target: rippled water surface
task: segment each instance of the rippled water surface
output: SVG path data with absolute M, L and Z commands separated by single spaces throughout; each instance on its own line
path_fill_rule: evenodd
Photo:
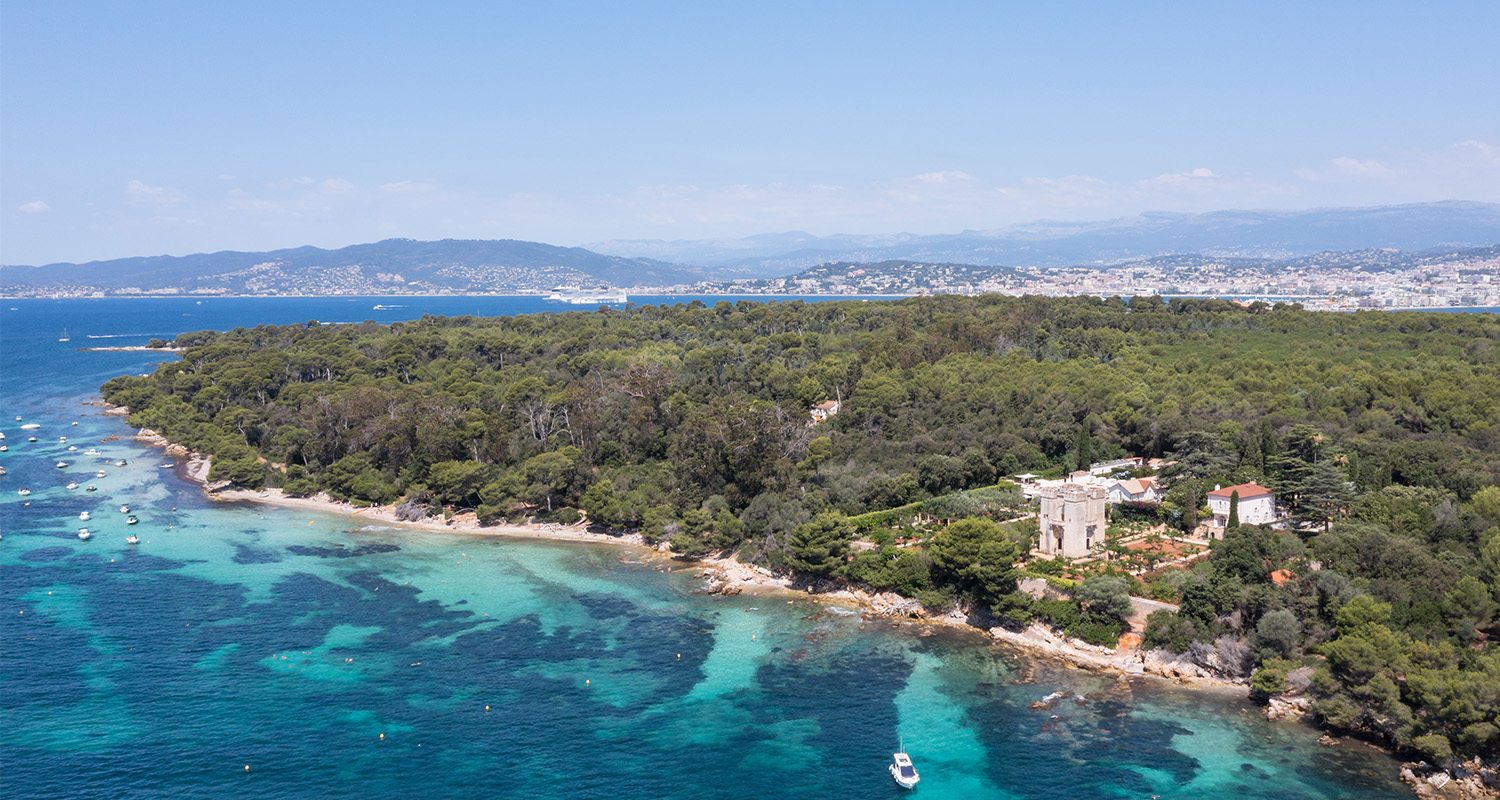
M 1243 700 L 1043 666 L 1024 684 L 1020 662 L 978 636 L 875 621 L 797 597 L 702 597 L 691 570 L 624 548 L 424 533 L 365 523 L 357 516 L 214 503 L 178 477 L 174 461 L 129 441 L 127 425 L 87 404 L 100 383 L 117 374 L 146 371 L 160 354 L 75 351 L 80 345 L 135 344 L 189 330 L 271 322 L 397 320 L 429 313 L 532 313 L 547 308 L 534 298 L 0 301 L 0 430 L 6 434 L 0 503 L 0 790 L 12 797 L 483 797 L 610 798 L 903 797 L 884 769 L 900 738 L 923 774 L 916 797 L 1407 798 L 1390 759 L 1357 747 L 1321 748 L 1309 727 L 1265 721 Z M 1070 695 L 1047 711 L 1027 705 L 1056 690 Z M 126 528 L 119 505 L 128 503 L 141 524 Z M 71 478 L 98 491 L 64 489 Z

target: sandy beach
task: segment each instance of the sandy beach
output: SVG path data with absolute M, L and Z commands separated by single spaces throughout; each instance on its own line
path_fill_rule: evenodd
M 419 521 L 404 521 L 397 518 L 394 505 L 361 507 L 335 500 L 324 494 L 300 498 L 287 496 L 281 489 L 249 490 L 211 487 L 206 482 L 210 462 L 205 458 L 195 470 L 193 462 L 189 466 L 189 478 L 205 486 L 212 498 L 219 501 L 257 503 L 343 515 L 363 521 L 372 521 L 399 527 L 445 533 L 579 541 L 646 548 L 646 544 L 639 534 L 616 536 L 589 531 L 584 524 L 564 525 L 553 523 L 508 523 L 481 525 L 472 512 L 457 514 L 448 519 L 429 517 Z
M 163 347 L 151 347 L 143 345 L 133 346 L 105 346 L 76 348 L 81 352 L 155 352 L 171 354 L 179 354 L 185 352 L 183 348 Z
M 914 600 L 887 592 L 873 592 L 850 586 L 804 586 L 756 565 L 742 563 L 733 554 L 691 562 L 705 582 L 705 592 L 718 594 L 781 593 L 856 608 L 870 615 L 968 630 L 989 637 L 998 644 L 1035 656 L 1058 660 L 1072 666 L 1090 670 L 1166 680 L 1179 685 L 1222 691 L 1248 692 L 1247 684 L 1215 677 L 1185 659 L 1169 660 L 1132 646 L 1110 649 L 1063 637 L 1038 624 L 1016 633 L 999 627 L 989 628 L 959 611 L 932 616 Z M 246 490 L 208 482 L 212 458 L 190 451 L 150 429 L 140 429 L 132 439 L 164 450 L 167 455 L 185 459 L 179 472 L 183 478 L 201 486 L 212 499 L 222 502 L 260 504 L 345 516 L 358 521 L 453 535 L 488 536 L 584 542 L 626 547 L 668 558 L 669 554 L 647 544 L 639 533 L 616 536 L 590 531 L 586 524 L 508 523 L 481 525 L 473 511 L 407 522 L 397 518 L 396 505 L 362 507 L 334 499 L 324 493 L 306 497 L 289 497 L 280 489 Z M 106 414 L 125 414 L 126 409 L 106 404 Z

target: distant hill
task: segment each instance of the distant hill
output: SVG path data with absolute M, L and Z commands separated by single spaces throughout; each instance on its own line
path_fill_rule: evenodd
M 439 291 L 471 292 L 543 289 L 562 283 L 606 283 L 618 286 L 672 283 L 700 279 L 703 272 L 647 259 L 606 256 L 588 250 L 513 240 L 458 240 L 426 241 L 392 239 L 329 251 L 311 246 L 266 252 L 223 252 L 182 256 L 139 257 L 75 264 L 0 267 L 0 289 L 83 286 L 106 290 L 136 288 L 146 292 L 176 287 L 184 291 L 221 289 L 236 293 L 371 293 Z
M 816 236 L 798 231 L 728 240 L 679 241 L 629 240 L 594 243 L 587 246 L 601 253 L 742 268 L 765 277 L 785 275 L 806 267 L 835 261 L 869 263 L 893 260 L 1050 267 L 1107 263 L 1182 253 L 1285 259 L 1325 252 L 1384 248 L 1415 252 L 1436 247 L 1475 247 L 1500 243 L 1500 204 L 1449 201 L 1411 205 L 1283 211 L 1224 211 L 1196 214 L 1152 212 L 1132 217 L 1093 222 L 1034 222 L 996 230 L 934 235 L 913 234 Z

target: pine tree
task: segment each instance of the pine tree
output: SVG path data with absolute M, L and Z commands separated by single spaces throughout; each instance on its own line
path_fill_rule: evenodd
M 853 526 L 844 515 L 838 512 L 823 512 L 811 521 L 798 526 L 788 537 L 788 565 L 799 572 L 815 576 L 824 577 L 836 574 L 845 564 L 849 541 L 853 538 L 855 531 Z

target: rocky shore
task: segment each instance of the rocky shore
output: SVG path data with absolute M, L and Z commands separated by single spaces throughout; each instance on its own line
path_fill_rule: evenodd
M 1117 674 L 1123 682 L 1135 677 L 1157 679 L 1193 689 L 1250 694 L 1247 680 L 1228 679 L 1182 655 L 1140 648 L 1140 635 L 1127 634 L 1116 648 L 1101 647 L 1060 635 L 1040 623 L 1019 631 L 989 625 L 989 619 L 957 609 L 945 614 L 932 614 L 919 601 L 888 592 L 876 592 L 841 582 L 804 582 L 739 560 L 731 555 L 698 561 L 704 593 L 730 595 L 743 593 L 784 592 L 859 609 L 863 615 L 954 627 L 987 635 L 996 643 L 1024 652 L 1028 657 L 1057 661 L 1067 667 Z M 436 518 L 400 505 L 358 507 L 322 494 L 304 498 L 288 497 L 280 489 L 248 490 L 208 482 L 212 459 L 174 443 L 151 429 L 141 429 L 132 438 L 185 461 L 182 474 L 220 501 L 256 503 L 344 515 L 401 527 L 444 533 L 590 542 L 639 548 L 667 556 L 671 553 L 663 547 L 651 548 L 639 534 L 615 536 L 589 531 L 587 524 L 538 523 L 481 525 L 472 512 Z M 1452 800 L 1500 797 L 1500 772 L 1476 760 L 1443 769 L 1423 762 L 1403 763 L 1400 776 L 1419 797 Z M 1309 713 L 1309 699 L 1297 692 L 1268 698 L 1264 712 L 1268 719 L 1304 719 Z M 127 409 L 104 404 L 104 414 L 126 416 Z M 1341 741 L 1324 735 L 1319 743 L 1336 747 Z

